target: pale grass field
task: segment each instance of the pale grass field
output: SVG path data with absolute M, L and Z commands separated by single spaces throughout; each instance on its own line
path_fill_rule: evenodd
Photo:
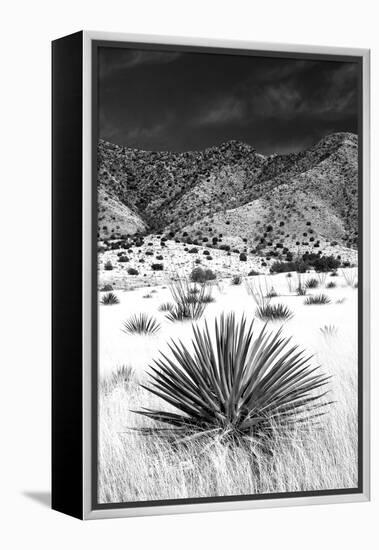
M 116 306 L 100 306 L 100 365 L 101 381 L 99 395 L 99 502 L 140 501 L 332 489 L 357 487 L 357 290 L 347 286 L 342 276 L 331 279 L 338 284 L 336 289 L 313 289 L 309 294 L 326 293 L 332 300 L 332 304 L 321 306 L 304 306 L 302 297 L 290 295 L 284 274 L 268 278 L 281 296 L 272 300 L 288 305 L 295 314 L 293 319 L 284 325 L 285 334 L 293 334 L 295 342 L 314 355 L 314 362 L 321 365 L 324 373 L 331 375 L 329 400 L 334 400 L 317 426 L 305 426 L 292 433 L 277 432 L 272 444 L 271 454 L 263 454 L 255 444 L 250 447 L 224 446 L 213 439 L 192 443 L 178 449 L 156 437 L 143 435 L 130 429 L 152 425 L 149 420 L 130 411 L 147 407 L 167 408 L 162 401 L 140 387 L 139 383 L 146 380 L 146 370 L 159 349 L 164 349 L 170 337 L 191 342 L 191 323 L 170 323 L 157 311 L 159 304 L 169 299 L 168 290 L 159 288 L 152 298 L 142 299 L 142 291 L 118 293 L 121 303 Z M 207 307 L 205 317 L 210 321 L 221 311 L 233 310 L 252 318 L 256 307 L 243 286 L 233 287 L 227 280 L 214 293 L 217 302 Z M 162 327 L 157 336 L 129 336 L 120 331 L 121 322 L 136 311 L 148 311 L 161 321 Z M 131 379 L 126 383 L 120 379 L 112 381 L 111 376 L 121 364 L 131 365 L 133 372 Z M 319 330 L 326 325 L 335 325 L 338 334 L 325 337 Z M 342 298 L 346 298 L 343 303 L 335 303 Z M 281 325 L 273 324 L 275 330 Z M 257 329 L 262 325 L 257 321 Z

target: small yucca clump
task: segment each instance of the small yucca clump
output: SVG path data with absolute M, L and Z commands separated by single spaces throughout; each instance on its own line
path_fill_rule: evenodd
M 309 278 L 305 283 L 305 287 L 308 289 L 313 289 L 318 287 L 319 285 L 319 281 L 315 278 Z
M 329 338 L 337 336 L 338 330 L 336 326 L 334 325 L 324 325 L 324 327 L 321 327 L 320 330 L 321 333 L 324 337 Z
M 162 312 L 170 312 L 174 309 L 175 305 L 169 302 L 165 302 L 167 303 L 163 303 L 159 306 L 158 310 Z
M 242 283 L 242 277 L 240 275 L 236 275 L 232 277 L 231 282 L 232 285 L 241 285 Z
M 305 305 L 325 305 L 330 303 L 331 301 L 329 297 L 324 294 L 320 294 L 318 295 L 309 296 L 304 302 Z
M 328 377 L 320 374 L 319 367 L 311 365 L 311 358 L 288 338 L 283 337 L 281 329 L 271 334 L 265 325 L 260 331 L 255 332 L 254 321 L 248 325 L 244 317 L 237 323 L 234 313 L 216 319 L 212 331 L 206 322 L 203 330 L 193 324 L 193 352 L 187 343 L 170 341 L 171 358 L 161 352 L 161 359 L 155 360 L 149 374 L 152 384 L 141 386 L 170 406 L 169 410 L 161 409 L 144 409 L 134 412 L 165 425 L 142 428 L 144 434 L 158 434 L 183 442 L 204 436 L 216 436 L 224 442 L 250 440 L 268 442 L 277 431 L 305 422 L 311 423 L 313 417 L 320 417 L 326 404 L 323 398 L 327 392 L 320 393 L 319 389 L 327 385 Z
M 106 305 L 115 305 L 119 303 L 119 300 L 117 296 L 112 292 L 108 292 L 108 293 L 102 296 L 101 300 L 101 304 Z
M 124 322 L 123 325 L 122 331 L 128 334 L 143 334 L 147 335 L 154 334 L 160 329 L 160 323 L 153 317 L 145 313 L 133 315 L 129 320 Z
M 272 321 L 270 322 L 279 321 L 285 321 L 290 319 L 293 317 L 293 313 L 286 305 L 282 304 L 271 304 L 270 303 L 259 306 L 256 311 L 256 316 L 264 321 Z
M 194 288 L 193 287 L 186 281 L 177 280 L 170 287 L 171 293 L 176 306 L 167 314 L 167 318 L 171 321 L 198 320 L 203 315 L 206 305 L 211 296 L 211 292 L 207 285 L 203 285 L 199 288 L 199 292 L 195 294 L 190 290 Z
M 326 288 L 335 288 L 337 286 L 335 282 L 333 281 L 331 281 L 327 283 Z

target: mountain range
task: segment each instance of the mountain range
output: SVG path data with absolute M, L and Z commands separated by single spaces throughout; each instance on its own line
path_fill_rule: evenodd
M 194 244 L 210 243 L 214 246 L 241 250 L 262 255 L 281 256 L 282 252 L 316 249 L 316 253 L 331 245 L 356 249 L 358 240 L 358 137 L 351 133 L 337 133 L 326 136 L 309 149 L 295 153 L 264 156 L 249 145 L 238 141 L 230 141 L 203 151 L 179 152 L 156 152 L 127 148 L 101 140 L 98 144 L 98 239 L 104 240 L 136 234 L 158 233 Z

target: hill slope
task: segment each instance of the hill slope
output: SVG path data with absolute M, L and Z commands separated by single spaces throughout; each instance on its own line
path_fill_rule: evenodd
M 233 141 L 198 152 L 179 153 L 142 151 L 120 147 L 103 141 L 99 142 L 98 166 L 99 188 L 106 198 L 107 193 L 117 205 L 104 198 L 100 203 L 104 209 L 101 215 L 108 219 L 108 206 L 113 205 L 113 210 L 121 210 L 112 235 L 119 236 L 124 233 L 163 231 L 181 239 L 220 246 L 233 246 L 246 251 L 275 257 L 301 249 L 321 251 L 334 246 L 355 248 L 357 243 L 357 224 L 358 141 L 356 134 L 340 133 L 327 136 L 310 149 L 295 154 L 263 156 L 257 153 L 254 148 L 240 142 Z

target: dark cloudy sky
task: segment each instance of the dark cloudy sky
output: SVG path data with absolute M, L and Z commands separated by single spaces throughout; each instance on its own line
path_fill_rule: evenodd
M 244 141 L 264 154 L 295 151 L 313 144 L 326 134 L 342 131 L 357 132 L 358 65 L 354 63 L 213 54 L 166 51 L 154 51 L 107 47 L 99 49 L 99 133 L 101 138 L 120 145 L 150 150 L 170 150 L 174 151 L 199 150 L 233 139 Z

